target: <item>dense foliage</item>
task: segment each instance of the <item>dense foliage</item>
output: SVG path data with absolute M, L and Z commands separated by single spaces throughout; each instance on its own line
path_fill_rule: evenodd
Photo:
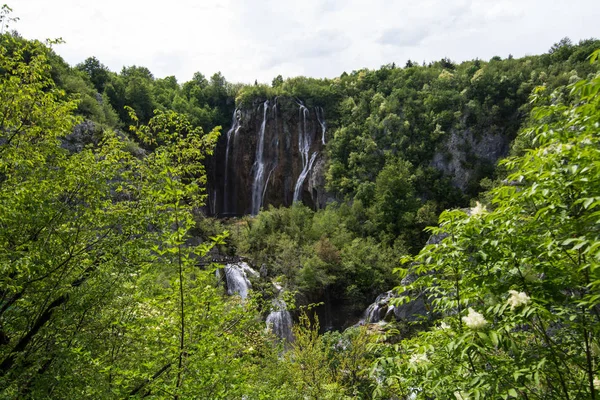
M 354 233 L 360 224 L 356 217 L 356 211 L 349 207 L 332 205 L 323 210 L 315 212 L 302 205 L 296 205 L 290 208 L 271 209 L 261 212 L 255 219 L 247 219 L 232 230 L 234 243 L 238 254 L 251 256 L 257 265 L 266 264 L 269 276 L 278 281 L 290 290 L 299 290 L 301 303 L 306 303 L 322 301 L 327 297 L 331 301 L 336 301 L 351 304 L 355 314 L 359 314 L 380 293 L 394 286 L 397 282 L 392 271 L 398 260 L 407 252 L 400 242 L 393 246 L 386 246 L 370 237 L 364 238 Z
M 315 212 L 299 209 L 264 210 L 257 218 L 246 221 L 240 235 L 235 236 L 238 253 L 248 256 L 258 264 L 266 264 L 272 277 L 279 277 L 308 298 L 321 300 L 323 292 L 329 293 L 334 300 L 350 302 L 360 309 L 397 280 L 389 273 L 394 266 L 389 260 L 418 252 L 430 236 L 423 228 L 437 223 L 437 216 L 445 209 L 468 206 L 477 196 L 490 197 L 481 192 L 506 176 L 505 166 L 496 167 L 495 158 L 508 153 L 514 138 L 513 151 L 516 155 L 532 145 L 531 136 L 517 136 L 518 130 L 536 123 L 529 115 L 532 108 L 529 96 L 535 87 L 541 86 L 567 101 L 574 101 L 566 85 L 594 75 L 598 70 L 598 64 L 590 64 L 586 58 L 600 45 L 599 41 L 587 40 L 575 45 L 565 38 L 544 55 L 516 58 L 466 61 L 458 65 L 446 59 L 421 66 L 410 62 L 402 69 L 390 64 L 375 71 L 361 70 L 330 80 L 299 78 L 274 81 L 273 86 L 246 86 L 238 93 L 238 103 L 274 96 L 307 96 L 315 104 L 325 106 L 329 126 L 326 150 L 328 163 L 327 186 L 340 202 Z M 537 98 L 538 104 L 552 104 L 553 98 Z
M 127 151 L 127 142 L 108 130 L 100 144 L 72 154 L 61 147 L 61 138 L 70 133 L 76 120 L 71 113 L 78 107 L 49 78 L 48 48 L 37 42 L 25 42 L 6 34 L 1 38 L 0 69 L 1 129 L 0 238 L 1 247 L 0 314 L 0 383 L 2 398 L 107 398 L 164 393 L 187 397 L 192 393 L 210 393 L 211 398 L 228 396 L 240 386 L 235 374 L 242 359 L 235 354 L 264 333 L 249 304 L 225 302 L 210 270 L 200 271 L 195 265 L 195 256 L 205 254 L 213 245 L 207 241 L 197 246 L 183 246 L 193 221 L 192 210 L 202 197 L 203 172 L 202 161 L 218 137 L 218 131 L 205 134 L 173 113 L 155 115 L 148 126 L 137 128 L 141 140 L 154 143 L 154 152 L 139 159 Z
M 315 393 L 330 393 L 327 398 L 339 398 L 369 387 L 365 332 L 352 332 L 322 337 L 309 320 L 296 331 L 297 344 L 282 358 L 282 347 L 264 327 L 255 301 L 225 297 L 214 276 L 216 266 L 198 267 L 197 261 L 216 244 L 223 245 L 224 233 L 204 241 L 189 234 L 199 230 L 197 210 L 203 203 L 206 178 L 202 160 L 211 153 L 219 133 L 218 128 L 207 134 L 173 111 L 157 112 L 146 124 L 139 124 L 135 111 L 129 108 L 130 132 L 150 151 L 140 152 L 124 134 L 105 129 L 100 140 L 74 152 L 64 146 L 77 121 L 78 103 L 57 87 L 52 77 L 52 51 L 42 43 L 24 40 L 15 35 L 2 35 L 0 51 L 0 156 L 0 269 L 0 398 L 241 398 L 267 398 L 298 399 L 309 388 Z M 315 375 L 308 375 L 305 364 L 306 359 Z M 346 349 L 355 348 L 347 352 L 335 347 L 344 343 Z
M 470 61 L 458 64 L 445 59 L 427 65 L 385 66 L 375 71 L 359 70 L 335 79 L 275 78 L 271 85 L 231 85 L 219 72 L 207 80 L 200 72 L 181 86 L 173 76 L 157 80 L 146 67 L 132 66 L 114 74 L 93 56 L 71 68 L 45 44 L 24 39 L 14 33 L 0 35 L 0 398 L 246 398 L 250 399 L 453 398 L 599 399 L 600 395 L 600 227 L 600 79 L 597 58 L 598 41 L 559 42 L 544 56 Z M 328 189 L 339 201 L 317 211 L 298 204 L 223 223 L 206 218 L 199 212 L 205 201 L 206 162 L 236 105 L 243 107 L 273 96 L 295 97 L 327 110 Z M 397 286 L 398 304 L 426 298 L 427 315 L 409 327 L 393 323 L 320 334 L 319 320 L 303 304 L 325 300 L 351 304 L 354 315 L 391 286 Z M 250 298 L 226 297 L 215 276 L 217 265 L 199 261 L 216 252 L 246 256 L 266 270 Z M 275 285 L 283 286 L 297 303 L 294 343 L 282 344 L 263 326 Z M 476 147 L 496 135 L 513 142 L 511 156 L 498 169 Z M 441 171 L 455 156 L 444 146 L 460 137 L 467 137 L 462 168 L 475 172 L 461 181 Z M 465 206 L 477 195 L 483 205 L 443 212 L 435 226 L 440 210 Z M 91 136 L 75 147 L 69 142 L 76 133 Z M 437 240 L 420 249 L 431 233 Z M 10 10 L 4 7 L 0 19 L 4 23 Z
M 570 86 L 574 98 L 566 99 L 561 91 L 551 93 L 545 88 L 535 89 L 533 117 L 537 122 L 536 127 L 522 132 L 535 146 L 503 162 L 509 173 L 506 183 L 490 192 L 492 210 L 479 204 L 468 213 L 453 210 L 442 214 L 439 227 L 431 229 L 432 234 L 445 236 L 440 244 L 425 247 L 416 258 L 417 263 L 402 272 L 415 274 L 417 278 L 412 284 L 397 289 L 425 293 L 438 320 L 435 328 L 403 342 L 380 361 L 387 383 L 405 394 L 412 392 L 419 398 L 443 398 L 470 399 L 487 398 L 594 399 L 599 397 L 600 325 L 600 227 L 599 223 L 600 189 L 600 75 L 592 79 L 580 81 Z

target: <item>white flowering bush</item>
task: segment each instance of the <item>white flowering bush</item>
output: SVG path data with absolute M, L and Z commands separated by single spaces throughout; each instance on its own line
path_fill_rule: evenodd
M 461 318 L 463 322 L 468 328 L 476 330 L 483 328 L 487 323 L 483 315 L 475 311 L 471 307 L 468 310 L 468 315 Z
M 383 345 L 378 350 L 383 354 L 378 365 L 388 377 L 386 384 L 394 386 L 402 397 L 416 391 L 418 399 L 600 399 L 600 322 L 598 313 L 600 299 L 600 74 L 591 80 L 579 82 L 569 87 L 573 98 L 567 101 L 559 96 L 569 92 L 563 89 L 559 94 L 547 94 L 543 88 L 535 91 L 533 101 L 539 105 L 531 115 L 540 125 L 522 133 L 521 140 L 534 145 L 523 154 L 503 161 L 509 173 L 504 182 L 510 182 L 492 190 L 486 198 L 492 199 L 487 207 L 479 203 L 467 213 L 461 210 L 447 211 L 440 216 L 439 227 L 431 228 L 431 234 L 446 236 L 439 244 L 426 246 L 400 274 L 412 273 L 420 277 L 401 291 L 427 294 L 430 310 L 431 328 L 390 347 Z M 414 349 L 427 349 L 427 363 L 420 362 Z
M 510 296 L 507 301 L 507 304 L 511 307 L 511 311 L 521 306 L 529 304 L 530 300 L 530 297 L 524 292 L 518 292 L 515 290 L 509 290 L 509 294 Z
M 476 206 L 470 209 L 470 214 L 473 216 L 479 216 L 484 214 L 487 213 L 487 208 L 484 204 L 483 206 L 478 200 L 476 203 Z

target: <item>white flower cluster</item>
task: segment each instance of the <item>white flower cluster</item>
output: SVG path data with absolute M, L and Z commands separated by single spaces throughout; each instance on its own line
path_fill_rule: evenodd
M 468 328 L 473 329 L 479 329 L 484 327 L 487 323 L 483 315 L 475 311 L 471 308 L 468 309 L 469 312 L 467 316 L 462 317 L 462 320 Z
M 527 305 L 530 301 L 531 300 L 529 296 L 524 292 L 518 292 L 514 290 L 509 290 L 510 297 L 508 298 L 507 303 L 511 306 L 511 310 L 515 310 L 514 309 L 523 305 Z
M 473 216 L 481 215 L 487 213 L 487 211 L 486 206 L 481 204 L 480 202 L 476 202 L 476 206 L 470 209 L 470 215 Z
M 600 378 L 596 377 L 595 377 L 593 381 L 593 385 L 596 390 L 600 390 Z
M 417 364 L 429 362 L 429 360 L 426 353 L 413 353 L 410 359 L 410 363 Z

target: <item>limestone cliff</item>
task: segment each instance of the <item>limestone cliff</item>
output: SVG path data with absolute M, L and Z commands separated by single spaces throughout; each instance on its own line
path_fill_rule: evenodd
M 476 136 L 470 128 L 462 131 L 453 130 L 445 141 L 439 146 L 432 159 L 432 165 L 447 176 L 451 177 L 453 184 L 463 192 L 470 192 L 478 189 L 478 182 L 483 177 L 491 175 L 498 161 L 507 155 L 513 137 L 501 130 L 485 132 Z
M 238 108 L 234 113 L 230 127 L 221 137 L 209 166 L 208 199 L 209 214 L 220 216 L 231 216 L 257 213 L 260 209 L 269 205 L 280 206 L 289 206 L 295 201 L 300 201 L 312 208 L 324 207 L 326 197 L 323 178 L 324 148 L 326 128 L 323 109 L 319 107 L 306 107 L 300 100 L 287 97 L 280 97 L 263 101 L 255 101 L 251 106 Z

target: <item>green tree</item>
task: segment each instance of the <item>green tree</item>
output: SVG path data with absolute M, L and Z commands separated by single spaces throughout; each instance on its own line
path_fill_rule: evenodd
M 279 87 L 284 84 L 284 80 L 282 76 L 283 75 L 279 75 L 273 79 L 272 82 L 272 87 L 274 88 Z
M 94 86 L 98 93 L 103 93 L 106 84 L 109 79 L 110 72 L 107 67 L 100 62 L 96 57 L 88 57 L 84 62 L 77 65 L 76 68 L 81 71 L 85 72 Z

